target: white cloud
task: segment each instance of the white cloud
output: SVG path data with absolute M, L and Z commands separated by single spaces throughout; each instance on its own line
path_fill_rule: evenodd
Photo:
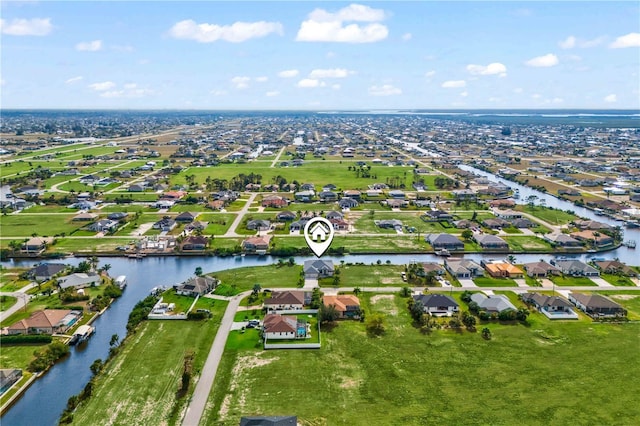
M 83 80 L 83 77 L 81 76 L 78 76 L 70 78 L 65 81 L 65 84 L 72 84 L 79 81 Z
M 640 33 L 630 33 L 623 36 L 617 37 L 616 40 L 609 45 L 609 48 L 621 48 L 636 47 L 640 47 Z
M 315 69 L 310 72 L 309 78 L 315 79 L 322 78 L 345 78 L 349 75 L 354 73 L 354 72 L 346 69 L 336 68 L 334 69 Z
M 128 45 L 112 45 L 111 44 L 110 49 L 114 51 L 121 52 L 129 53 L 134 51 L 136 49 L 132 46 Z
M 102 49 L 102 41 L 100 40 L 93 40 L 95 41 L 85 42 L 81 42 L 76 44 L 75 49 L 79 51 L 98 51 Z
M 6 84 L 6 80 L 4 78 L 0 78 L 0 86 L 5 86 Z
M 559 47 L 563 49 L 582 48 L 588 48 L 595 47 L 603 43 L 605 39 L 604 37 L 598 37 L 594 39 L 590 40 L 585 40 L 577 38 L 573 35 L 569 35 L 565 40 L 558 42 Z
M 222 96 L 227 94 L 227 91 L 223 90 L 213 90 L 209 93 L 215 96 Z
M 251 79 L 250 77 L 242 76 L 236 76 L 231 79 L 231 83 L 233 84 L 236 89 L 246 89 L 249 87 L 249 83 Z
M 254 81 L 259 82 L 264 82 L 268 81 L 268 77 L 266 76 L 260 76 L 254 79 L 256 80 Z
M 563 103 L 564 101 L 564 99 L 559 97 L 554 97 L 551 101 L 551 103 L 556 104 Z
M 327 51 L 326 58 L 334 58 L 336 55 L 336 53 L 332 51 L 329 51 L 328 53 Z
M 575 47 L 577 39 L 573 36 L 568 36 L 565 40 L 558 42 L 559 46 L 563 49 L 570 49 Z
M 497 97 L 491 97 L 487 100 L 490 102 L 501 102 L 502 100 L 501 98 Z
M 368 88 L 368 93 L 373 96 L 384 96 L 399 95 L 403 93 L 401 89 L 389 84 L 385 84 L 381 86 L 372 86 Z
M 410 33 L 406 33 L 402 35 L 402 40 L 404 41 L 408 41 L 412 39 L 412 34 Z
M 610 94 L 606 96 L 605 96 L 603 100 L 608 103 L 613 103 L 617 102 L 617 95 L 615 94 Z
M 341 85 L 339 84 L 334 84 L 330 87 L 334 90 L 339 90 L 341 89 Z
M 486 66 L 473 64 L 469 64 L 466 68 L 469 73 L 473 75 L 498 75 L 502 77 L 506 76 L 507 69 L 504 64 L 495 62 L 490 64 Z
M 436 72 L 435 70 L 431 70 L 427 72 L 426 72 L 424 76 L 427 78 L 430 78 L 434 76 L 435 74 L 436 76 Z
M 264 94 L 268 97 L 272 97 L 277 96 L 281 93 L 278 91 L 269 91 Z
M 388 27 L 378 22 L 385 19 L 386 15 L 382 9 L 375 9 L 362 5 L 352 4 L 334 13 L 328 12 L 323 9 L 316 9 L 308 15 L 308 19 L 302 22 L 296 37 L 296 41 L 319 42 L 371 43 L 385 39 L 388 35 Z M 364 25 L 354 23 L 346 24 L 344 22 L 370 22 Z
M 515 93 L 519 94 L 523 93 L 523 89 L 521 88 L 516 88 L 512 91 Z
M 104 91 L 112 89 L 117 85 L 113 82 L 109 81 L 105 81 L 105 82 L 94 83 L 89 85 L 88 87 L 94 90 L 99 91 Z
M 464 80 L 450 80 L 444 82 L 441 87 L 446 88 L 461 88 L 466 87 L 466 81 Z
M 126 84 L 124 89 L 122 90 L 106 91 L 101 93 L 100 96 L 106 98 L 139 98 L 155 94 L 153 90 L 147 89 L 137 87 L 137 84 Z
M 525 62 L 526 65 L 532 67 L 551 67 L 557 65 L 559 62 L 558 57 L 555 55 L 550 53 L 545 55 L 533 58 Z
M 296 69 L 293 69 L 289 70 L 285 70 L 278 72 L 278 76 L 282 78 L 291 78 L 295 77 L 299 75 L 299 71 Z
M 273 33 L 283 35 L 283 27 L 281 23 L 261 21 L 257 22 L 236 22 L 231 25 L 220 25 L 204 23 L 199 24 L 192 20 L 184 20 L 176 23 L 168 32 L 173 38 L 188 40 L 194 40 L 203 43 L 209 43 L 221 40 L 234 43 L 243 42 L 255 38 L 261 38 Z
M 311 88 L 320 87 L 324 85 L 324 83 L 317 79 L 311 79 L 308 78 L 300 80 L 297 84 L 297 87 L 304 88 Z
M 541 95 L 537 93 L 533 94 L 531 97 L 534 99 L 538 99 L 542 98 L 542 95 Z
M 35 18 L 31 19 L 14 19 L 9 22 L 3 19 L 0 19 L 0 32 L 3 34 L 18 36 L 44 36 L 49 34 L 53 28 L 50 18 Z
M 461 98 L 462 97 L 466 97 L 468 96 L 468 92 L 466 91 L 464 91 L 460 93 Z

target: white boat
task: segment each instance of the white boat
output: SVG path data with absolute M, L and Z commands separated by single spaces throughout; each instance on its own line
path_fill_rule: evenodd
M 114 285 L 118 286 L 120 289 L 124 289 L 127 285 L 126 275 L 119 275 L 114 281 Z
M 435 250 L 435 255 L 439 256 L 448 257 L 452 254 L 446 249 L 441 249 L 436 251 Z
M 624 244 L 627 248 L 634 249 L 636 248 L 636 241 L 634 240 L 629 240 L 625 242 L 624 243 Z
M 90 326 L 85 324 L 78 327 L 78 329 L 74 333 L 69 343 L 71 345 L 79 344 L 86 341 L 95 331 L 95 327 Z

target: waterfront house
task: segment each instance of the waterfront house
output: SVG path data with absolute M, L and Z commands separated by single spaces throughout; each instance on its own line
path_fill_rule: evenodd
M 485 275 L 484 274 L 482 267 L 478 264 L 472 260 L 468 259 L 445 259 L 444 262 L 445 267 L 454 277 L 459 278 L 470 278 L 477 277 Z
M 206 249 L 209 243 L 209 239 L 204 236 L 197 236 L 193 235 L 186 238 L 182 241 L 181 248 L 182 251 L 201 251 Z
M 67 265 L 60 264 L 42 263 L 37 265 L 33 269 L 29 270 L 27 274 L 30 279 L 34 279 L 35 281 L 40 282 L 46 281 L 52 278 L 56 275 L 62 272 L 67 269 Z
M 75 311 L 64 309 L 46 309 L 32 313 L 28 318 L 20 320 L 10 325 L 7 329 L 7 333 L 11 335 L 16 334 L 48 334 L 63 333 L 76 322 L 82 315 L 82 311 Z
M 325 278 L 333 276 L 334 270 L 334 265 L 332 261 L 328 260 L 317 259 L 315 260 L 305 260 L 303 268 L 305 279 L 318 279 Z
M 488 234 L 474 234 L 474 240 L 484 249 L 492 249 L 490 250 L 499 249 L 508 249 L 509 247 L 506 241 L 501 238 L 494 235 Z
M 552 260 L 551 263 L 558 267 L 561 271 L 564 274 L 572 276 L 599 276 L 599 271 L 595 268 L 581 261 L 573 259 L 566 260 Z
M 254 254 L 266 254 L 269 247 L 269 244 L 271 237 L 270 235 L 265 235 L 263 236 L 251 237 L 244 240 L 241 245 L 242 248 L 245 253 Z
M 202 296 L 214 290 L 219 285 L 219 281 L 215 278 L 207 276 L 199 276 L 195 277 L 192 277 L 175 288 L 176 294 L 194 297 L 198 296 Z
M 449 234 L 443 233 L 438 234 L 427 234 L 425 237 L 425 241 L 431 245 L 434 250 L 439 250 L 443 249 L 450 250 L 464 250 L 464 243 L 455 236 Z

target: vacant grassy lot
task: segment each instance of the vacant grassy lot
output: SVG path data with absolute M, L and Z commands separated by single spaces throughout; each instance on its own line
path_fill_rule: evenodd
M 401 278 L 401 274 L 404 270 L 404 265 L 388 265 L 384 263 L 380 265 L 350 265 L 346 264 L 340 267 L 340 286 L 345 287 L 375 287 L 388 285 L 393 286 L 400 286 L 405 285 Z M 333 287 L 333 278 L 320 279 L 320 286 Z
M 520 252 L 534 251 L 537 252 L 552 252 L 553 250 L 552 246 L 544 240 L 536 237 L 530 236 L 504 236 L 503 239 L 507 242 L 509 246 L 511 251 Z
M 233 287 L 233 294 L 237 294 L 243 291 L 251 290 L 256 283 L 260 284 L 262 289 L 266 289 L 284 287 L 296 287 L 302 269 L 302 265 L 287 266 L 268 265 L 268 266 L 249 267 L 227 270 L 211 274 L 221 280 L 221 286 L 216 289 L 215 294 L 224 294 Z
M 600 276 L 602 278 L 611 284 L 617 286 L 635 286 L 635 284 L 629 277 L 610 274 L 601 273 Z
M 34 232 L 40 236 L 52 236 L 64 233 L 68 235 L 74 231 L 87 224 L 86 222 L 72 222 L 71 220 L 74 214 L 64 215 L 66 214 L 41 214 L 37 215 L 21 214 L 3 216 L 0 222 L 0 234 L 4 237 L 30 237 Z
M 578 217 L 565 211 L 546 207 L 535 206 L 532 208 L 528 205 L 519 205 L 514 209 L 528 213 L 544 221 L 553 225 L 563 225 L 579 218 Z
M 8 309 L 12 306 L 17 302 L 17 298 L 12 296 L 7 296 L 4 295 L 0 296 L 0 311 L 4 311 Z
M 495 278 L 486 276 L 484 277 L 478 277 L 473 279 L 475 284 L 480 287 L 518 287 L 515 281 L 511 279 L 507 278 Z
M 554 282 L 558 286 L 597 286 L 593 281 L 586 277 L 558 276 L 550 276 L 549 279 Z
M 129 338 L 120 354 L 108 366 L 105 372 L 100 377 L 90 400 L 79 407 L 74 416 L 74 424 L 83 425 L 95 423 L 96 419 L 102 419 L 113 424 L 130 424 L 132 418 L 138 424 L 178 424 L 179 416 L 195 386 L 191 384 L 187 397 L 177 401 L 176 394 L 180 386 L 185 352 L 190 350 L 194 352 L 193 377 L 197 378 L 207 356 L 226 305 L 224 301 L 216 301 L 212 308 L 213 318 L 206 321 L 148 321 L 143 324 L 138 332 Z
M 427 424 L 565 424 L 569 417 L 576 423 L 605 424 L 634 424 L 640 413 L 640 408 L 634 402 L 640 385 L 635 378 L 640 371 L 635 346 L 640 330 L 637 324 L 618 325 L 577 322 L 552 323 L 538 314 L 531 314 L 530 326 L 489 324 L 493 337 L 491 341 L 482 340 L 480 333 L 437 331 L 430 335 L 422 335 L 413 326 L 405 308 L 407 299 L 380 297 L 372 304 L 368 296 L 361 299 L 367 312 L 379 311 L 385 315 L 387 333 L 379 338 L 368 337 L 360 322 L 341 322 L 333 329 L 322 333 L 323 348 L 316 351 L 261 351 L 252 344 L 228 344 L 202 424 L 234 425 L 246 413 L 290 413 L 293 400 L 299 420 L 308 424 L 346 424 L 361 425 L 384 424 L 420 425 Z M 592 404 L 594 388 L 603 402 Z

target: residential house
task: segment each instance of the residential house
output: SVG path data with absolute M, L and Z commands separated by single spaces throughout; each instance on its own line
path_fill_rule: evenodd
M 494 212 L 495 216 L 502 219 L 507 220 L 521 219 L 523 217 L 521 212 L 516 211 L 512 210 L 495 210 Z
M 104 219 L 97 221 L 87 227 L 89 230 L 95 232 L 111 232 L 117 229 L 119 225 L 118 221 L 107 219 Z
M 609 246 L 614 244 L 614 239 L 608 235 L 599 233 L 595 231 L 589 230 L 583 230 L 585 231 L 574 232 L 569 234 L 574 238 L 580 241 L 587 242 L 595 247 L 600 247 L 598 248 Z
M 558 296 L 550 296 L 538 293 L 524 293 L 520 295 L 523 302 L 536 308 L 540 312 L 550 319 L 579 319 L 578 315 L 572 309 L 573 305 L 563 298 Z
M 528 276 L 535 278 L 544 278 L 550 275 L 558 275 L 561 273 L 560 269 L 544 261 L 525 263 L 523 266 Z
M 300 310 L 304 308 L 305 302 L 310 302 L 310 297 L 305 297 L 305 292 L 301 291 L 280 291 L 282 292 L 273 291 L 271 297 L 264 300 L 264 306 L 267 311 L 284 310 Z
M 405 195 L 404 191 L 400 190 L 392 190 L 388 192 L 388 196 L 392 198 L 393 199 L 405 199 Z
M 46 310 L 37 311 L 31 314 L 29 318 L 18 321 L 9 326 L 7 329 L 8 334 L 12 335 L 17 334 L 50 334 L 63 333 L 82 316 L 82 312 L 63 309 L 44 309 Z
M 128 213 L 124 212 L 114 212 L 116 213 L 112 213 L 108 214 L 107 219 L 117 221 L 119 221 L 127 217 L 128 215 Z
M 602 272 L 609 274 L 619 274 L 630 277 L 639 277 L 640 275 L 637 271 L 625 264 L 619 261 L 615 260 L 607 260 L 605 261 L 596 261 L 595 264 Z
M 346 197 L 341 199 L 338 203 L 341 209 L 349 209 L 353 208 L 358 207 L 359 203 L 355 199 L 351 199 L 351 198 Z
M 206 207 L 213 210 L 219 210 L 217 211 L 223 210 L 226 206 L 226 202 L 222 200 L 214 200 L 207 203 Z
M 488 234 L 474 234 L 473 239 L 484 249 L 490 249 L 492 250 L 499 249 L 503 250 L 509 247 L 506 241 L 499 237 L 494 235 Z
M 185 226 L 184 230 L 188 232 L 199 231 L 204 231 L 207 227 L 209 222 L 203 221 L 193 221 Z
M 375 225 L 381 228 L 386 229 L 390 229 L 401 230 L 402 228 L 402 221 L 395 219 L 392 219 L 388 220 L 374 220 Z
M 524 273 L 521 269 L 512 264 L 507 262 L 493 261 L 486 262 L 482 261 L 481 263 L 489 274 L 491 276 L 495 278 L 497 277 L 504 278 L 521 278 Z
M 568 260 L 552 260 L 551 263 L 558 267 L 563 274 L 574 276 L 599 276 L 599 271 L 595 268 L 581 261 L 577 260 L 570 259 Z
M 297 217 L 296 213 L 289 211 L 280 211 L 276 216 L 276 220 L 280 222 L 293 221 Z
M 489 201 L 489 206 L 492 208 L 511 208 L 516 206 L 516 204 L 515 200 L 511 199 L 497 199 Z
M 582 247 L 582 243 L 576 239 L 568 235 L 560 233 L 553 233 L 549 234 L 545 234 L 543 238 L 549 242 L 555 247 L 572 248 L 578 248 Z
M 335 219 L 344 219 L 344 214 L 340 212 L 336 211 L 331 211 L 327 213 L 326 213 L 325 217 L 330 220 Z
M 287 339 L 306 338 L 307 334 L 307 324 L 301 321 L 299 321 L 297 317 L 292 315 L 268 314 L 264 317 L 263 324 L 263 336 L 266 340 Z
M 264 198 L 261 203 L 262 207 L 269 208 L 286 208 L 289 204 L 289 200 L 284 197 L 273 195 Z
M 332 305 L 335 306 L 336 310 L 339 314 L 339 319 L 359 319 L 361 314 L 360 303 L 357 296 L 345 294 L 343 295 L 327 295 L 323 296 L 323 305 L 328 306 Z
M 301 202 L 311 202 L 315 196 L 315 192 L 312 190 L 304 190 L 302 191 L 296 192 L 294 195 L 295 200 Z
M 164 200 L 169 200 L 176 201 L 180 200 L 186 196 L 188 192 L 184 191 L 179 191 L 168 191 L 163 193 L 160 198 Z
M 209 243 L 209 238 L 202 236 L 197 236 L 191 235 L 193 236 L 189 236 L 182 241 L 181 248 L 182 251 L 201 251 L 206 249 Z
M 511 221 L 511 224 L 515 227 L 520 229 L 527 228 L 532 228 L 536 226 L 537 225 L 527 218 L 519 218 L 521 219 L 516 219 Z
M 499 313 L 508 310 L 516 310 L 516 308 L 505 295 L 493 295 L 487 296 L 482 293 L 475 293 L 471 295 L 471 301 L 476 303 L 480 310 L 486 311 L 490 313 Z
M 314 259 L 316 260 L 305 260 L 303 268 L 305 279 L 319 279 L 333 276 L 334 270 L 334 263 L 330 260 Z
M 269 247 L 269 243 L 272 235 L 263 235 L 265 236 L 252 237 L 248 238 L 243 241 L 241 245 L 242 249 L 245 253 L 254 254 L 266 254 Z
M 448 221 L 453 219 L 453 216 L 447 212 L 446 212 L 442 210 L 427 210 L 423 216 L 422 215 L 423 220 L 432 221 Z
M 4 369 L 0 369 L 0 392 L 4 393 L 7 390 L 15 383 L 22 378 L 22 369 L 8 369 L 2 368 Z
M 569 293 L 569 300 L 588 315 L 595 318 L 600 317 L 621 317 L 626 316 L 626 310 L 620 305 L 605 297 L 598 294 Z
M 200 213 L 185 212 L 183 212 L 176 216 L 174 220 L 179 223 L 189 223 L 194 221 L 195 219 L 199 214 Z
M 346 190 L 343 192 L 343 196 L 354 200 L 359 201 L 361 197 L 361 192 L 357 190 Z
M 409 203 L 407 200 L 401 199 L 386 199 L 384 203 L 391 208 L 401 208 L 408 207 Z
M 73 273 L 69 275 L 57 278 L 57 285 L 62 289 L 72 287 L 77 289 L 84 288 L 91 286 L 99 286 L 102 282 L 101 278 L 98 274 L 91 272 L 87 273 Z
M 73 217 L 72 221 L 92 221 L 99 217 L 97 216 L 99 215 L 92 213 L 80 213 Z
M 255 219 L 256 220 L 251 220 L 247 223 L 246 228 L 250 230 L 262 231 L 266 231 L 270 229 L 271 227 L 271 223 L 269 220 Z
M 291 232 L 302 231 L 306 225 L 306 223 L 311 219 L 304 218 L 297 221 L 295 221 L 290 224 L 290 230 Z
M 422 271 L 420 274 L 425 276 L 430 274 L 434 274 L 440 276 L 445 274 L 445 270 L 443 266 L 435 262 L 426 262 L 422 263 Z
M 153 224 L 153 229 L 159 229 L 164 232 L 168 232 L 172 230 L 177 226 L 177 222 L 169 216 L 165 216 L 164 218 L 158 221 Z
M 482 225 L 490 229 L 500 229 L 504 227 L 507 227 L 511 225 L 510 222 L 507 221 L 503 219 L 497 218 L 490 218 L 482 221 Z
M 593 220 L 577 220 L 573 222 L 579 229 L 584 230 L 600 231 L 605 230 L 609 230 L 613 228 L 613 227 L 605 223 Z
M 435 250 L 439 250 L 443 249 L 450 250 L 464 250 L 464 243 L 459 239 L 455 236 L 450 234 L 444 233 L 438 234 L 427 234 L 425 237 L 425 241 L 429 243 Z
M 176 287 L 176 294 L 194 297 L 198 296 L 202 296 L 214 290 L 219 285 L 219 281 L 215 278 L 207 276 L 197 276 L 190 278 Z
M 127 190 L 130 192 L 144 192 L 146 188 L 146 187 L 144 184 L 140 183 L 134 183 L 129 186 Z
M 472 260 L 466 259 L 445 259 L 444 262 L 445 267 L 454 277 L 459 278 L 469 278 L 482 276 L 484 275 L 483 268 L 478 264 Z
M 334 230 L 339 231 L 348 231 L 349 227 L 349 223 L 346 221 L 342 219 L 329 219 L 330 223 L 331 223 Z
M 21 247 L 21 251 L 24 253 L 29 253 L 38 254 L 42 253 L 50 242 L 50 240 L 45 238 L 37 237 L 32 237 L 25 242 Z
M 424 312 L 434 316 L 451 316 L 459 311 L 459 305 L 454 299 L 449 296 L 441 294 L 423 294 L 419 295 L 413 296 L 414 301 L 423 303 Z
M 338 197 L 337 193 L 330 191 L 323 191 L 318 194 L 320 201 L 325 203 L 330 202 L 335 202 L 338 198 Z
M 35 266 L 35 267 L 28 271 L 27 276 L 32 279 L 38 282 L 46 281 L 52 278 L 56 275 L 62 272 L 67 269 L 67 266 L 62 264 L 42 263 Z

